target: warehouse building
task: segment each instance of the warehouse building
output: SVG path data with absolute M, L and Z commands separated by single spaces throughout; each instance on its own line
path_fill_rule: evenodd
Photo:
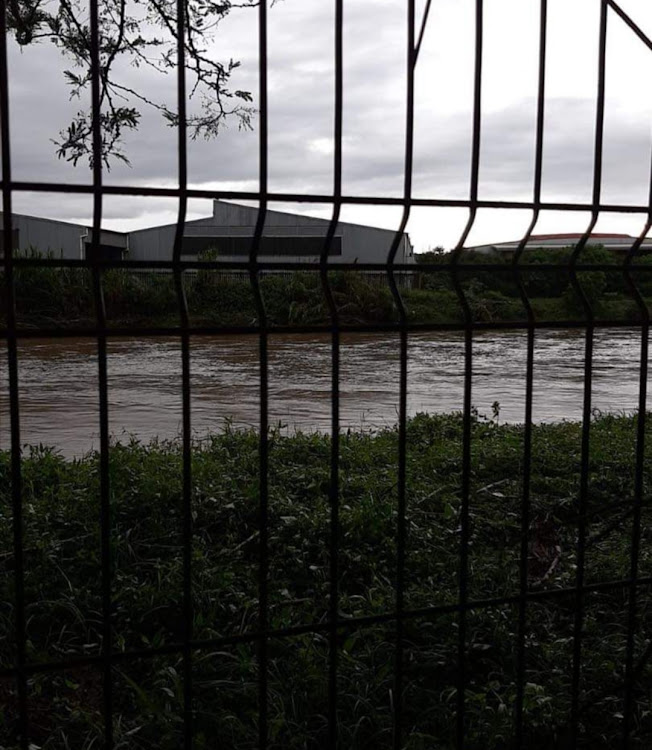
M 83 259 L 91 256 L 91 240 L 92 230 L 90 226 L 32 216 L 12 214 L 12 244 L 14 249 L 24 256 L 36 251 L 44 255 L 51 254 L 56 257 Z M 118 258 L 124 257 L 128 247 L 128 234 L 117 232 L 102 230 L 100 240 L 100 252 L 103 257 Z M 4 252 L 4 231 L 1 227 L 2 215 L 0 211 L 0 257 Z
M 576 246 L 584 235 L 580 233 L 563 233 L 561 234 L 531 235 L 525 247 L 525 251 L 532 249 L 558 249 Z M 630 251 L 637 238 L 628 234 L 594 233 L 589 236 L 587 245 L 600 245 L 616 254 L 623 255 Z M 512 241 L 469 247 L 464 249 L 485 254 L 497 253 L 504 254 L 510 257 L 517 251 L 522 239 Z M 652 252 L 652 239 L 645 239 L 637 251 L 642 254 Z
M 213 216 L 185 222 L 182 244 L 182 258 L 190 260 L 207 255 L 227 261 L 242 261 L 248 258 L 259 213 L 259 209 L 215 200 L 213 204 Z M 260 261 L 305 262 L 318 262 L 330 224 L 330 220 L 268 210 L 258 253 Z M 88 226 L 23 215 L 13 215 L 13 247 L 23 255 L 33 250 L 66 258 L 90 258 L 92 251 L 92 228 Z M 143 261 L 163 261 L 172 259 L 176 223 L 124 233 L 102 230 L 99 249 L 101 259 L 127 259 Z M 397 234 L 393 231 L 339 221 L 331 244 L 329 262 L 334 263 L 356 263 L 360 265 L 385 262 Z M 402 235 L 395 259 L 395 263 L 415 263 L 412 245 L 407 234 Z

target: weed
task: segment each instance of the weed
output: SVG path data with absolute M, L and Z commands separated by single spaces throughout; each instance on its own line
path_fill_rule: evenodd
M 169 646 L 171 654 L 114 662 L 115 746 L 122 748 L 176 748 L 182 744 L 182 662 L 175 645 L 183 641 L 182 457 L 178 442 L 156 441 L 147 445 L 134 441 L 112 445 L 110 460 L 113 646 L 118 653 Z M 395 628 L 392 622 L 360 628 L 345 625 L 348 618 L 392 612 L 395 606 L 398 434 L 389 430 L 342 434 L 340 448 L 339 610 L 344 622 L 339 634 L 338 711 L 340 745 L 352 748 L 391 748 Z M 470 511 L 469 597 L 474 600 L 510 598 L 508 603 L 474 608 L 467 613 L 467 748 L 513 748 L 514 742 L 522 494 L 523 427 L 499 423 L 497 404 L 491 419 L 473 418 Z M 34 448 L 23 455 L 23 508 L 28 661 L 44 662 L 98 654 L 102 641 L 99 521 L 99 463 L 97 453 L 69 462 L 46 448 Z M 567 422 L 534 426 L 527 570 L 530 590 L 539 592 L 526 611 L 525 738 L 529 748 L 565 747 L 568 733 L 575 596 L 559 592 L 575 584 L 581 425 Z M 193 446 L 192 550 L 193 637 L 199 641 L 258 630 L 259 499 L 257 434 L 228 428 Z M 309 433 L 288 437 L 271 432 L 269 474 L 269 628 L 324 623 L 329 609 L 330 438 Z M 407 530 L 405 607 L 409 609 L 455 604 L 458 599 L 461 513 L 462 421 L 460 414 L 411 418 L 407 427 Z M 636 417 L 597 415 L 591 427 L 586 583 L 627 579 L 631 552 Z M 451 613 L 406 619 L 404 659 L 405 748 L 454 748 L 459 614 Z M 585 595 L 580 716 L 583 747 L 617 747 L 621 737 L 628 592 L 620 585 Z M 327 747 L 328 643 L 325 632 L 269 639 L 270 748 Z M 257 650 L 254 638 L 234 646 L 193 650 L 194 730 L 197 748 L 253 748 L 257 733 Z M 42 749 L 97 747 L 102 731 L 101 675 L 96 666 L 41 673 L 29 678 L 30 741 Z M 0 587 L 0 662 L 6 667 L 14 664 L 14 576 L 9 455 L 0 453 Z M 642 748 L 652 743 L 649 586 L 640 586 L 635 637 L 634 740 Z M 652 573 L 652 524 L 650 520 L 650 439 L 647 435 L 639 575 Z M 17 703 L 13 681 L 0 683 L 0 746 L 15 748 Z

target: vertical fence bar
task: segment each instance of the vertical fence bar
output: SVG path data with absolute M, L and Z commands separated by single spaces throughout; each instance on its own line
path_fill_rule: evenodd
M 631 727 L 632 723 L 635 675 L 634 670 L 634 656 L 637 615 L 637 592 L 641 536 L 641 518 L 644 488 L 646 415 L 650 319 L 649 309 L 641 292 L 631 275 L 631 265 L 652 226 L 652 163 L 650 169 L 649 200 L 650 212 L 645 226 L 629 252 L 623 266 L 625 280 L 637 304 L 642 317 L 639 375 L 639 399 L 637 417 L 636 455 L 633 506 L 629 596 L 627 615 L 627 636 L 625 666 L 625 681 L 623 715 L 623 748 L 628 749 L 631 744 Z
M 181 327 L 182 389 L 182 464 L 183 468 L 182 495 L 183 592 L 183 619 L 184 623 L 183 658 L 183 733 L 185 750 L 193 747 L 193 684 L 191 643 L 193 636 L 192 552 L 193 529 L 192 510 L 192 465 L 190 351 L 189 318 L 188 307 L 183 280 L 183 273 L 180 265 L 187 208 L 187 121 L 185 64 L 186 0 L 176 0 L 177 22 L 176 26 L 178 135 L 178 167 L 179 203 L 173 250 L 174 276 Z
M 3 2 L 0 11 L 0 129 L 2 156 L 2 191 L 4 266 L 6 305 L 7 347 L 10 411 L 11 467 L 12 524 L 14 564 L 15 606 L 16 680 L 18 699 L 18 731 L 21 750 L 28 750 L 27 676 L 25 672 L 26 656 L 26 631 L 24 565 L 21 450 L 20 443 L 20 425 L 15 295 L 13 254 L 10 124 L 9 111 L 9 89 L 7 47 L 7 6 Z
M 521 510 L 521 529 L 517 650 L 517 661 L 515 717 L 516 748 L 524 748 L 524 718 L 523 714 L 525 683 L 527 611 L 529 531 L 531 510 L 530 490 L 532 458 L 532 434 L 534 354 L 536 323 L 532 306 L 523 281 L 519 263 L 539 219 L 541 198 L 543 149 L 545 114 L 545 73 L 547 42 L 547 0 L 540 0 L 538 82 L 534 180 L 533 193 L 535 207 L 531 222 L 513 257 L 513 268 L 522 302 L 526 311 L 528 324 L 527 333 L 525 412 L 524 419 L 523 474 Z
M 334 106 L 333 207 L 333 211 L 320 259 L 320 272 L 322 288 L 326 299 L 331 321 L 331 441 L 329 495 L 330 509 L 330 531 L 329 548 L 330 552 L 329 629 L 328 723 L 329 747 L 336 749 L 338 742 L 337 703 L 338 698 L 337 681 L 338 653 L 339 567 L 340 526 L 339 513 L 339 457 L 340 435 L 340 341 L 339 318 L 328 275 L 328 259 L 341 213 L 342 181 L 343 74 L 343 0 L 335 0 L 335 40 L 334 59 L 335 67 Z
M 397 533 L 396 608 L 396 631 L 393 703 L 393 747 L 397 750 L 402 746 L 403 712 L 404 630 L 405 561 L 406 557 L 406 522 L 407 382 L 408 349 L 407 312 L 395 276 L 394 264 L 399 246 L 404 246 L 403 238 L 410 215 L 412 194 L 414 138 L 414 85 L 416 64 L 418 53 L 415 36 L 415 0 L 407 0 L 406 67 L 406 122 L 404 166 L 404 209 L 402 218 L 389 251 L 387 261 L 388 284 L 399 316 L 399 406 L 397 498 L 398 502 Z
M 625 686 L 623 720 L 623 748 L 629 748 L 631 741 L 631 729 L 633 709 L 633 697 L 635 677 L 634 672 L 634 653 L 636 628 L 638 571 L 640 552 L 641 528 L 641 515 L 644 485 L 646 410 L 650 317 L 644 301 L 641 296 L 640 300 L 645 306 L 641 336 L 641 346 L 639 384 L 639 401 L 637 417 L 636 459 L 634 493 L 634 512 L 632 522 L 632 541 L 630 573 L 625 671 Z M 646 235 L 652 225 L 652 221 L 647 223 Z
M 648 219 L 642 231 L 630 250 L 623 265 L 625 281 L 637 304 L 642 317 L 639 380 L 639 398 L 637 418 L 636 447 L 632 528 L 632 542 L 630 558 L 629 597 L 627 612 L 627 637 L 625 663 L 625 675 L 623 717 L 623 748 L 627 749 L 632 746 L 632 725 L 634 709 L 634 692 L 637 669 L 634 664 L 634 657 L 638 602 L 637 590 L 641 539 L 641 521 L 644 487 L 647 388 L 649 369 L 648 363 L 649 349 L 650 315 L 647 304 L 640 290 L 631 275 L 631 266 L 643 242 L 652 227 L 652 164 L 651 162 L 648 201 Z M 646 46 L 652 50 L 652 41 L 624 12 L 614 1 L 608 0 L 608 5 Z
M 468 594 L 470 523 L 470 488 L 472 421 L 472 367 L 473 345 L 473 316 L 459 277 L 459 264 L 465 243 L 474 225 L 477 213 L 482 113 L 483 0 L 476 0 L 475 11 L 475 47 L 472 150 L 470 189 L 470 208 L 469 217 L 453 254 L 451 269 L 452 282 L 462 308 L 464 323 L 464 340 L 465 346 L 462 457 L 460 524 L 460 557 L 459 580 L 458 663 L 456 732 L 457 746 L 462 749 L 465 744 L 466 643 Z
M 571 281 L 575 289 L 579 294 L 587 316 L 587 324 L 585 338 L 584 369 L 584 393 L 583 397 L 580 478 L 578 509 L 578 535 L 576 551 L 576 577 L 575 582 L 576 592 L 573 634 L 572 678 L 571 695 L 571 746 L 576 748 L 580 709 L 580 689 L 582 633 L 584 617 L 584 581 L 587 526 L 588 486 L 589 476 L 590 438 L 592 379 L 592 366 L 594 335 L 594 321 L 592 309 L 577 280 L 576 271 L 571 268 Z
M 592 366 L 595 320 L 592 307 L 577 277 L 577 263 L 599 218 L 602 171 L 602 159 L 604 128 L 607 15 L 607 0 L 601 0 L 600 15 L 596 123 L 594 150 L 593 203 L 592 217 L 588 227 L 573 252 L 570 265 L 570 277 L 572 285 L 581 300 L 586 319 L 586 331 L 584 365 L 584 387 L 579 498 L 578 507 L 578 531 L 576 569 L 576 599 L 573 636 L 573 648 L 570 727 L 571 747 L 577 747 L 580 712 L 580 688 L 583 626 L 584 620 L 584 586 L 589 476 L 591 407 L 592 397 Z
M 105 726 L 105 747 L 109 750 L 113 747 L 113 720 L 112 657 L 111 589 L 112 571 L 110 513 L 108 397 L 106 314 L 99 262 L 103 203 L 102 174 L 103 147 L 101 129 L 101 43 L 98 0 L 90 0 L 90 55 L 92 126 L 93 219 L 91 244 L 93 261 L 92 270 L 95 310 L 97 323 L 98 375 L 100 433 L 100 518 L 101 552 L 102 620 L 103 711 Z
M 259 729 L 258 743 L 261 750 L 267 747 L 268 739 L 268 578 L 269 565 L 268 534 L 268 506 L 269 498 L 268 475 L 269 453 L 268 428 L 268 328 L 265 307 L 260 287 L 258 256 L 266 217 L 268 198 L 268 117 L 267 66 L 267 0 L 260 0 L 258 20 L 259 40 L 259 86 L 260 108 L 259 165 L 259 210 L 249 258 L 249 272 L 259 323 L 260 402 L 259 439 L 259 550 L 259 629 L 261 634 L 258 650 L 259 681 L 258 685 Z

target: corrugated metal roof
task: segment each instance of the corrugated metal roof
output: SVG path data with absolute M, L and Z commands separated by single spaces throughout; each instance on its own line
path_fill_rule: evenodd
M 579 239 L 584 236 L 584 233 L 561 233 L 557 234 L 531 235 L 530 241 L 535 241 L 555 239 Z M 590 239 L 600 238 L 601 239 L 607 239 L 611 238 L 616 239 L 634 239 L 634 237 L 628 234 L 612 233 L 594 233 L 590 235 Z M 501 244 L 508 244 L 506 243 L 498 243 Z

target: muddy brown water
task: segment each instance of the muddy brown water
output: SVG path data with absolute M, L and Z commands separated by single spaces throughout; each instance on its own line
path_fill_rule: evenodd
M 54 445 L 66 456 L 80 455 L 99 446 L 97 347 L 93 339 L 23 340 L 19 343 L 19 393 L 22 443 Z M 108 362 L 110 431 L 114 439 L 126 439 L 131 435 L 143 440 L 178 437 L 181 425 L 181 352 L 178 338 L 110 340 Z M 259 366 L 257 337 L 196 337 L 191 344 L 191 406 L 193 434 L 198 437 L 223 429 L 227 419 L 237 426 L 257 426 L 259 417 Z M 269 424 L 281 424 L 286 431 L 328 431 L 330 424 L 331 372 L 331 344 L 329 335 L 272 335 L 269 346 Z M 396 334 L 343 335 L 341 349 L 341 428 L 370 429 L 393 425 L 397 422 L 399 399 L 399 342 Z M 461 333 L 412 333 L 409 338 L 408 383 L 408 413 L 441 413 L 463 408 L 464 344 Z M 583 384 L 584 336 L 581 331 L 539 331 L 535 340 L 534 421 L 553 421 L 581 418 Z M 524 417 L 526 334 L 521 331 L 476 333 L 473 348 L 473 405 L 490 417 L 494 401 L 500 402 L 500 421 L 522 422 Z M 593 405 L 599 410 L 613 412 L 630 412 L 637 408 L 640 332 L 635 330 L 600 330 L 596 332 L 593 372 Z M 0 449 L 9 447 L 9 401 L 6 348 L 0 358 Z

